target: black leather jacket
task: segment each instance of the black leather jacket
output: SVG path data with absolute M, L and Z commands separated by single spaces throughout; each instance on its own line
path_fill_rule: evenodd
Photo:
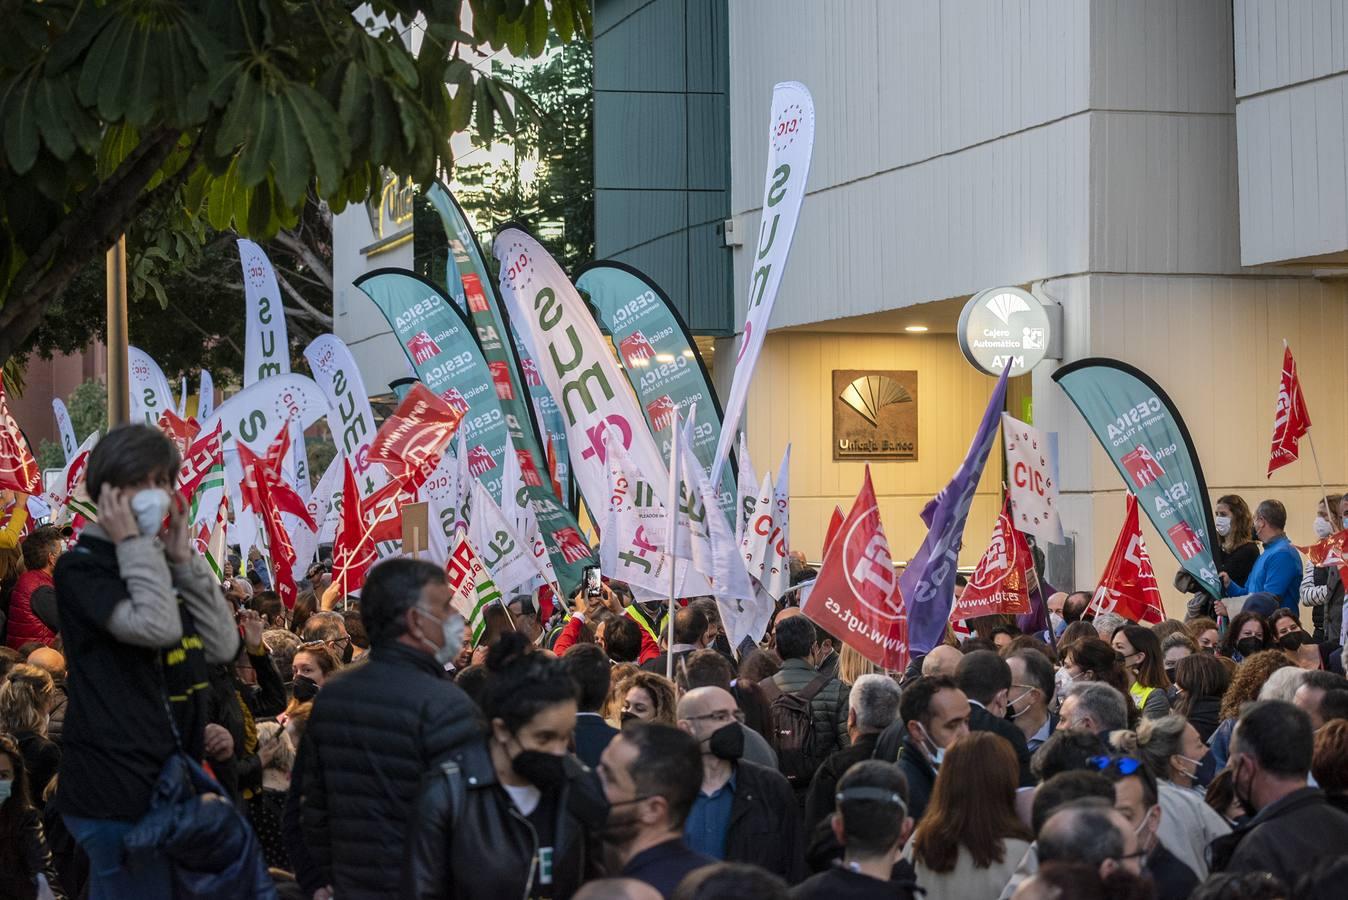
M 499 783 L 485 740 L 457 748 L 446 761 L 427 773 L 420 786 L 407 837 L 402 876 L 402 897 L 420 900 L 464 900 L 468 898 L 527 899 L 532 893 L 538 849 L 536 831 L 514 806 Z M 558 797 L 552 861 L 552 898 L 563 900 L 573 895 L 592 871 L 598 859 L 597 837 L 607 812 L 603 791 L 594 773 L 572 755 L 565 760 L 566 779 Z

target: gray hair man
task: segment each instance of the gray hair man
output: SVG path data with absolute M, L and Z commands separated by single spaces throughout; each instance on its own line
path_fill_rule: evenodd
M 1097 734 L 1103 734 L 1128 728 L 1127 699 L 1117 689 L 1101 682 L 1074 683 L 1065 694 L 1060 711 L 1060 728 L 1081 729 Z
M 839 779 L 853 764 L 871 758 L 881 733 L 895 721 L 898 715 L 901 691 L 894 679 L 885 674 L 867 674 L 859 677 L 853 685 L 849 694 L 847 726 L 850 746 L 832 753 L 815 773 L 806 795 L 805 822 L 807 832 L 834 811 L 836 789 Z

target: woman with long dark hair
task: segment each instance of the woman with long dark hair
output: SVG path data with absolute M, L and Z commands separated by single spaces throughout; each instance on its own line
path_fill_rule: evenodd
M 1135 727 L 1139 716 L 1139 711 L 1132 699 L 1128 677 L 1118 659 L 1113 647 L 1099 638 L 1082 638 L 1064 650 L 1063 661 L 1068 683 L 1083 680 L 1100 681 L 1113 687 L 1124 696 L 1128 710 L 1129 727 Z
M 1215 527 L 1221 540 L 1216 549 L 1216 563 L 1220 571 L 1225 571 L 1232 580 L 1240 584 L 1245 583 L 1261 551 L 1253 533 L 1253 518 L 1247 504 L 1240 495 L 1231 494 L 1219 497 L 1213 509 Z
M 16 743 L 8 735 L 0 734 L 0 898 L 37 898 L 40 881 L 45 881 L 57 898 L 63 897 L 43 828 L 41 816 L 30 799 L 28 780 L 23 758 Z
M 488 733 L 484 739 L 464 745 L 424 778 L 405 850 L 401 895 L 412 898 L 545 897 L 563 900 L 579 890 L 597 856 L 594 843 L 606 812 L 601 788 L 593 773 L 568 752 L 577 715 L 576 687 L 562 661 L 533 651 L 522 633 L 505 634 L 490 650 L 486 664 L 489 674 L 483 701 Z
M 1264 617 L 1257 612 L 1245 611 L 1235 616 L 1223 639 L 1222 654 L 1239 662 L 1256 653 L 1271 647 L 1270 630 Z
M 955 741 L 946 751 L 925 812 L 904 854 L 914 865 L 917 880 L 926 890 L 927 900 L 996 896 L 1010 879 L 1029 846 L 1032 836 L 1015 811 L 1015 796 L 1020 774 L 1017 759 L 1009 741 L 990 732 L 973 732 Z
M 1221 721 L 1220 710 L 1223 697 L 1230 683 L 1230 676 L 1223 662 L 1212 656 L 1204 654 L 1197 654 L 1181 659 L 1177 665 L 1175 681 L 1179 692 L 1173 711 L 1185 718 L 1197 731 L 1205 745 Z
M 1166 674 L 1160 644 L 1156 636 L 1149 628 L 1130 623 L 1116 629 L 1111 636 L 1112 645 L 1118 660 L 1127 675 L 1130 696 L 1145 718 L 1157 718 L 1170 714 L 1170 705 L 1166 693 L 1171 683 Z

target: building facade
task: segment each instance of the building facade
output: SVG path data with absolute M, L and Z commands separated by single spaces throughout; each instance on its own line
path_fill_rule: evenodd
M 1303 442 L 1303 460 L 1264 478 L 1285 338 L 1296 352 L 1324 478 L 1331 491 L 1348 481 L 1348 411 L 1340 401 L 1348 384 L 1348 198 L 1344 119 L 1348 105 L 1348 11 L 1334 2 L 1067 0 L 1008 0 L 998 3 L 774 0 L 601 2 L 596 7 L 596 181 L 602 186 L 605 154 L 643 151 L 638 123 L 598 113 L 606 75 L 622 67 L 603 50 L 608 33 L 713 5 L 727 16 L 728 144 L 698 150 L 729 154 L 728 255 L 735 269 L 728 288 L 686 302 L 734 309 L 732 328 L 743 322 L 748 266 L 758 228 L 772 84 L 802 81 L 815 98 L 816 136 L 807 194 L 749 403 L 746 428 L 754 461 L 761 472 L 791 443 L 792 545 L 816 559 L 832 507 L 848 507 L 861 481 L 863 462 L 833 460 L 834 369 L 914 370 L 917 374 L 917 460 L 870 463 L 894 558 L 910 556 L 926 531 L 916 513 L 947 481 L 965 452 L 994 383 L 963 360 L 953 335 L 960 307 L 975 291 L 1016 284 L 1062 307 L 1062 356 L 1013 381 L 1008 410 L 1060 435 L 1062 518 L 1071 541 L 1050 570 L 1061 587 L 1093 588 L 1122 524 L 1124 484 L 1051 375 L 1061 363 L 1094 356 L 1118 358 L 1150 373 L 1171 395 L 1191 430 L 1212 496 L 1239 492 L 1252 506 L 1269 496 L 1286 502 L 1293 541 L 1310 542 L 1318 478 Z M 960 564 L 973 565 L 985 546 L 1000 500 L 999 446 L 973 505 Z M 1143 531 L 1172 614 L 1183 611 L 1168 582 L 1178 566 L 1147 522 Z M 640 191 L 640 161 L 629 160 L 623 190 Z M 614 226 L 613 207 L 597 205 L 598 233 Z M 733 336 L 718 341 L 718 359 L 733 359 Z M 618 243 L 600 240 L 599 255 L 624 253 Z M 728 386 L 730 367 L 717 365 L 716 381 Z

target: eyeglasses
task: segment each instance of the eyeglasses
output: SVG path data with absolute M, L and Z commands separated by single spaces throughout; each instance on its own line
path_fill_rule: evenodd
M 1120 775 L 1128 776 L 1133 775 L 1141 768 L 1142 764 L 1137 758 L 1126 756 L 1102 756 L 1089 757 L 1086 763 L 1103 772 L 1113 767 Z
M 728 724 L 731 720 L 736 721 L 742 724 L 745 722 L 745 716 L 743 712 L 738 709 L 732 712 L 727 710 L 719 710 L 706 714 L 694 716 L 687 716 L 683 717 L 684 721 L 694 722 L 708 720 L 723 724 Z

